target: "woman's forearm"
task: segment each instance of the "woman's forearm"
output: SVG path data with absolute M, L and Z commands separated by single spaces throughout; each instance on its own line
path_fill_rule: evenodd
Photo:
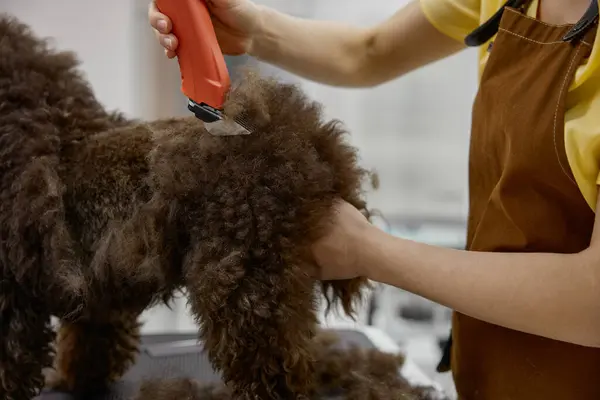
M 305 78 L 315 81 L 340 86 L 354 85 L 360 79 L 356 74 L 365 52 L 367 34 L 365 29 L 335 22 L 304 19 L 291 16 L 267 7 L 261 7 L 261 30 L 254 38 L 250 54 L 268 63 L 275 65 Z
M 600 347 L 600 258 L 595 251 L 587 251 L 577 254 L 521 253 L 495 253 L 471 252 L 437 247 L 396 238 L 375 229 L 366 239 L 361 261 L 370 271 L 369 278 L 402 288 L 475 318 L 516 330 L 582 345 Z
M 250 54 L 264 61 L 311 80 L 336 86 L 355 87 L 375 86 L 400 76 L 414 69 L 456 52 L 465 46 L 437 31 L 426 19 L 417 0 L 400 10 L 392 17 L 380 24 L 368 29 L 335 22 L 303 19 L 290 16 L 267 7 L 260 7 L 260 27 L 254 38 Z

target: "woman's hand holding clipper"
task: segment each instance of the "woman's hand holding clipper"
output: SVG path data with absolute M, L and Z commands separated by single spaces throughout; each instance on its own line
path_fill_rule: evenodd
M 259 6 L 248 0 L 205 0 L 212 17 L 212 21 L 219 43 L 224 54 L 231 55 L 239 55 L 248 53 L 251 47 L 253 37 L 259 24 L 260 18 Z M 154 1 L 149 5 L 148 17 L 151 25 L 154 29 L 159 43 L 164 47 L 167 57 L 171 58 L 175 57 L 178 44 L 177 37 L 171 34 L 172 24 L 169 18 L 158 10 Z
M 441 33 L 429 22 L 421 8 L 420 0 L 412 0 L 389 19 L 371 27 L 357 27 L 338 22 L 310 19 L 296 17 L 263 5 L 256 4 L 250 0 L 195 0 L 206 1 L 221 50 L 225 55 L 238 55 L 247 54 L 262 61 L 315 82 L 344 87 L 368 87 L 377 85 L 399 77 L 417 68 L 455 53 L 465 47 L 462 43 Z M 153 0 L 148 13 L 150 23 L 169 58 L 175 57 L 178 44 L 177 38 L 173 35 L 170 18 L 159 12 Z

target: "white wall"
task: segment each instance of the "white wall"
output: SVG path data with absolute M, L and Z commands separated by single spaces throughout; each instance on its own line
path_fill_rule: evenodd
M 152 34 L 147 21 L 147 0 L 61 0 L 57 1 L 39 0 L 0 0 L 0 11 L 14 15 L 32 27 L 35 33 L 44 37 L 50 37 L 58 49 L 74 51 L 82 62 L 82 66 L 100 101 L 109 109 L 118 109 L 135 118 L 153 118 L 176 114 L 186 107 L 176 91 L 157 92 L 159 79 L 169 87 L 178 87 L 179 71 L 173 68 L 173 63 L 164 58 Z

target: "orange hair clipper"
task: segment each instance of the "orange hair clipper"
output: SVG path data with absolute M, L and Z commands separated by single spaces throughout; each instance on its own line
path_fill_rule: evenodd
M 182 82 L 181 89 L 184 95 L 189 99 L 188 108 L 198 118 L 204 122 L 208 131 L 215 135 L 232 135 L 249 134 L 250 130 L 245 125 L 243 121 L 226 121 L 223 116 L 222 111 L 224 101 L 231 84 L 225 60 L 219 45 L 205 0 L 155 0 L 157 8 L 172 21 L 172 32 L 178 39 L 177 55 Z

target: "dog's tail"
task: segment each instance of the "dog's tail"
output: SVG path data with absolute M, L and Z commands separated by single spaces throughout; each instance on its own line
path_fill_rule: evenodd
M 96 131 L 125 123 L 123 116 L 108 114 L 96 100 L 91 89 L 76 68 L 77 62 L 73 54 L 51 51 L 47 41 L 36 38 L 28 27 L 10 16 L 0 14 L 0 274 L 23 285 L 35 297 L 53 296 L 53 301 L 74 301 L 81 296 L 84 285 L 82 273 L 66 221 L 62 197 L 64 188 L 59 169 L 61 144 L 82 139 Z

